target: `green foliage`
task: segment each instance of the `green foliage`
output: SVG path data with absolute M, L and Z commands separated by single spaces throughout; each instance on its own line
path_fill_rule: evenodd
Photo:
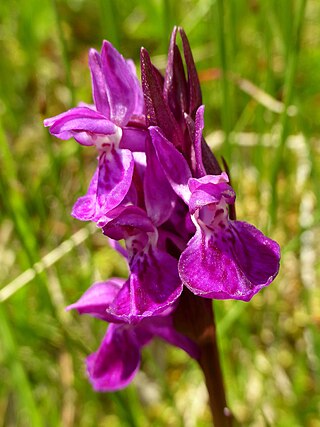
M 106 327 L 100 322 L 64 311 L 64 307 L 76 300 L 93 281 L 126 274 L 126 268 L 99 233 L 69 217 L 72 204 L 85 190 L 95 165 L 95 150 L 80 148 L 74 141 L 62 142 L 50 137 L 42 125 L 42 119 L 62 112 L 81 100 L 90 102 L 90 79 L 86 61 L 89 47 L 99 48 L 102 38 L 110 39 L 123 54 L 138 63 L 140 45 L 149 49 L 156 64 L 163 67 L 171 26 L 183 25 L 192 45 L 201 80 L 206 108 L 206 133 L 208 142 L 219 156 L 223 155 L 229 164 L 233 183 L 238 195 L 237 218 L 254 223 L 280 242 L 283 252 L 281 272 L 276 281 L 247 304 L 233 301 L 215 302 L 219 339 L 229 403 L 240 424 L 247 426 L 320 426 L 319 385 L 320 324 L 319 257 L 319 201 L 320 75 L 320 6 L 318 0 L 225 0 L 174 1 L 166 0 L 136 1 L 88 0 L 12 0 L 0 2 L 0 74 L 0 271 L 1 275 L 0 308 L 0 424 L 7 427 L 62 426 L 98 427 L 107 426 L 206 426 L 211 423 L 200 369 L 182 352 L 157 341 L 144 352 L 142 370 L 133 385 L 126 390 L 112 394 L 94 394 L 85 376 L 83 358 L 98 346 Z

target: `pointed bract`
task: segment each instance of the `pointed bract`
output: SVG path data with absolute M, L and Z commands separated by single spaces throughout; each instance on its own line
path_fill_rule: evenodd
M 184 69 L 180 52 L 176 44 L 177 27 L 175 27 L 172 33 L 170 43 L 168 55 L 168 61 L 165 78 L 163 92 L 164 98 L 178 122 L 182 122 L 184 115 L 184 113 L 188 111 L 188 94 L 187 81 L 186 81 Z
M 142 84 L 144 95 L 146 113 L 147 125 L 150 126 L 159 126 L 162 130 L 167 138 L 174 143 L 174 145 L 182 147 L 183 145 L 183 136 L 180 128 L 177 122 L 165 101 L 163 95 L 163 88 L 160 86 L 148 53 L 143 47 L 141 50 L 141 72 Z
M 189 110 L 188 112 L 192 118 L 194 118 L 196 111 L 202 104 L 202 97 L 200 84 L 193 57 L 189 43 L 186 35 L 183 29 L 179 26 L 178 30 L 180 34 L 182 40 L 185 60 L 186 62 L 188 77 L 189 102 Z

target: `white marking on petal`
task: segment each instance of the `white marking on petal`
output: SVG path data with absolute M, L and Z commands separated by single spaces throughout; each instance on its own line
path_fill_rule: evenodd
M 93 135 L 93 142 L 97 149 L 100 151 L 107 152 L 105 153 L 109 154 L 113 148 L 118 149 L 119 148 L 119 144 L 122 137 L 122 128 L 115 125 L 115 133 L 108 135 Z

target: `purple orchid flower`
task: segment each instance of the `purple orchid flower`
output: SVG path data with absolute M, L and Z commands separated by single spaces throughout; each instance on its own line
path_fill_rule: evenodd
M 135 73 L 135 69 L 132 61 L 126 61 L 109 42 L 104 41 L 102 47 L 101 54 L 92 48 L 89 53 L 89 64 L 91 73 L 93 94 L 95 106 L 79 106 L 57 116 L 45 120 L 44 124 L 50 128 L 50 133 L 61 139 L 68 139 L 72 137 L 79 143 L 83 145 L 94 145 L 99 153 L 97 170 L 90 184 L 87 194 L 79 199 L 73 207 L 72 215 L 78 219 L 86 221 L 91 220 L 97 222 L 99 226 L 103 226 L 107 213 L 122 202 L 129 190 L 131 184 L 134 167 L 134 159 L 131 151 L 144 151 L 145 140 L 147 136 L 145 125 L 143 96 L 141 88 Z
M 96 283 L 89 288 L 78 301 L 66 309 L 75 309 L 81 314 L 87 314 L 105 321 L 114 323 L 110 325 L 98 351 L 90 355 L 87 359 L 87 372 L 94 389 L 98 391 L 114 391 L 126 387 L 132 380 L 139 369 L 141 356 L 141 349 L 146 345 L 156 336 L 186 351 L 192 358 L 199 359 L 199 349 L 190 339 L 177 332 L 173 326 L 173 320 L 171 315 L 153 317 L 144 319 L 138 324 L 133 325 L 123 323 L 123 318 L 110 315 L 110 306 L 125 284 L 125 279 L 113 278 L 106 282 Z
M 196 228 L 195 234 L 189 241 L 179 260 L 179 274 L 182 281 L 194 294 L 207 298 L 222 299 L 236 299 L 248 301 L 262 288 L 270 284 L 278 273 L 279 268 L 280 250 L 278 244 L 265 236 L 253 226 L 241 221 L 233 221 L 229 219 L 228 206 L 235 203 L 235 194 L 233 188 L 228 184 L 229 180 L 225 172 L 219 175 L 205 175 L 200 178 L 193 178 L 187 162 L 182 155 L 163 135 L 159 128 L 150 127 L 151 138 L 164 172 L 174 191 L 188 205 L 192 220 Z M 199 160 L 198 173 L 205 172 Z M 196 147 L 195 152 L 200 152 Z
M 129 271 L 128 280 L 116 278 L 91 286 L 77 302 L 68 307 L 110 323 L 99 349 L 87 358 L 87 371 L 94 390 L 111 391 L 121 389 L 130 383 L 139 368 L 142 348 L 156 336 L 186 351 L 191 357 L 198 359 L 207 379 L 213 372 L 208 366 L 216 355 L 211 299 L 235 299 L 248 301 L 275 278 L 279 269 L 280 250 L 278 244 L 265 236 L 253 226 L 235 219 L 235 193 L 229 182 L 228 174 L 224 172 L 203 138 L 204 110 L 199 80 L 187 37 L 181 28 L 175 28 L 172 34 L 165 76 L 153 65 L 147 51 L 141 50 L 142 92 L 132 61 L 125 60 L 108 41 L 103 42 L 101 53 L 90 49 L 89 57 L 94 105 L 83 104 L 44 122 L 52 134 L 61 139 L 74 138 L 79 144 L 96 147 L 98 151 L 98 165 L 85 196 L 79 198 L 73 208 L 72 215 L 81 220 L 93 220 L 110 240 L 112 247 L 120 252 L 127 260 Z M 206 382 L 209 388 L 220 378 L 219 363 L 216 359 L 212 366 L 217 375 Z M 179 33 L 182 41 L 182 51 L 177 47 L 176 38 Z

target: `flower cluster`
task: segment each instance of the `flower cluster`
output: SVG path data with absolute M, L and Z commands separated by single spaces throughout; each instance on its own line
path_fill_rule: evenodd
M 229 182 L 227 173 L 223 172 L 202 136 L 204 125 L 204 109 L 198 77 L 188 41 L 182 29 L 176 27 L 172 33 L 165 76 L 153 65 L 146 50 L 141 49 L 141 62 L 142 88 L 138 81 L 132 61 L 124 59 L 109 42 L 104 41 L 100 53 L 92 49 L 89 54 L 94 105 L 83 104 L 44 122 L 52 134 L 61 139 L 74 138 L 80 145 L 95 146 L 98 153 L 98 165 L 86 194 L 75 203 L 71 214 L 79 220 L 95 222 L 112 244 L 127 260 L 129 271 L 127 280 L 116 278 L 100 283 L 96 283 L 74 304 L 68 307 L 104 320 L 110 324 L 99 350 L 87 358 L 87 372 L 95 390 L 110 391 L 125 387 L 132 379 L 139 367 L 141 350 L 155 335 L 183 349 L 193 358 L 199 358 L 199 349 L 196 343 L 175 329 L 173 317 L 184 289 L 188 288 L 193 294 L 210 299 L 235 299 L 248 301 L 261 289 L 270 284 L 278 272 L 280 253 L 278 244 L 265 236 L 253 226 L 235 219 L 231 214 L 235 200 L 235 193 Z M 182 55 L 176 43 L 178 32 L 182 40 Z M 125 248 L 118 242 L 124 240 Z

